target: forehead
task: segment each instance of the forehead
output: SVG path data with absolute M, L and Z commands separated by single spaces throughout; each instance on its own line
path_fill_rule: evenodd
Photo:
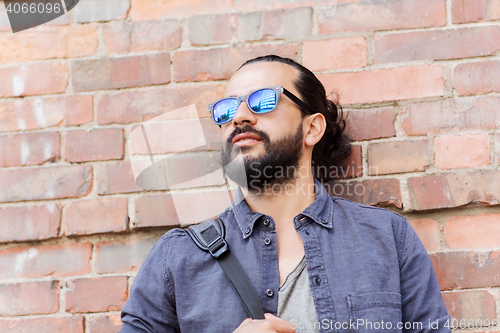
M 262 88 L 274 86 L 282 86 L 293 93 L 297 93 L 294 83 L 298 76 L 297 70 L 291 66 L 283 63 L 275 62 L 258 62 L 244 66 L 232 76 L 226 88 L 225 96 L 238 96 L 245 95 L 255 90 Z

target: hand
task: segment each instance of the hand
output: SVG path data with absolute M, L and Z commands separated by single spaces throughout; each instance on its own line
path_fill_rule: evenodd
M 241 323 L 238 327 L 233 333 L 295 333 L 296 330 L 293 325 L 289 322 L 275 316 L 269 313 L 265 313 L 265 319 L 259 320 L 255 320 L 248 318 Z

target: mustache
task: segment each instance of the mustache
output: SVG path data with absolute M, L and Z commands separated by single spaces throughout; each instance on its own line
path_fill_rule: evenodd
M 270 141 L 269 136 L 268 134 L 260 130 L 258 130 L 249 125 L 243 125 L 245 126 L 235 128 L 235 129 L 229 136 L 226 142 L 228 146 L 232 146 L 232 141 L 235 136 L 242 133 L 252 133 L 257 135 L 262 138 L 263 142 L 268 142 Z

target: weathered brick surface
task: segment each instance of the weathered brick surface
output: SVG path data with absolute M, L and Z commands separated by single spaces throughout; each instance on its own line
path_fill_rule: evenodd
M 0 77 L 3 77 L 0 81 L 0 97 L 24 96 L 45 94 L 60 93 L 65 92 L 68 80 L 69 72 L 68 65 L 64 63 L 39 63 L 35 64 L 13 66 L 0 68 Z
M 67 132 L 66 139 L 65 159 L 71 162 L 81 162 L 101 160 L 122 159 L 124 155 L 124 131 L 120 129 L 116 129 L 95 129 L 90 131 L 80 130 Z
M 447 219 L 445 224 L 444 231 L 446 242 L 450 248 L 469 249 L 481 249 L 496 248 L 500 247 L 500 239 L 498 236 L 500 233 L 500 214 L 495 214 L 485 213 L 487 214 L 455 216 Z
M 47 245 L 28 247 L 21 247 L 0 251 L 0 279 L 26 278 L 50 276 L 59 277 L 90 273 L 90 266 L 89 262 L 90 258 L 92 245 L 89 243 L 74 243 L 76 244 L 58 245 Z
M 428 252 L 434 252 L 438 250 L 440 246 L 439 226 L 437 221 L 433 219 L 420 219 L 418 220 L 410 220 L 409 222 L 419 237 Z
M 210 45 L 230 42 L 232 37 L 232 29 L 234 29 L 236 25 L 237 16 L 230 14 L 221 14 L 217 15 L 210 15 L 194 16 L 189 19 L 189 38 L 191 45 Z
M 465 134 L 453 136 L 436 137 L 434 145 L 435 153 L 435 163 L 438 168 L 443 169 L 474 167 L 479 167 L 489 165 L 490 163 L 489 135 L 486 133 L 478 133 L 476 134 Z
M 500 92 L 500 61 L 484 61 L 482 62 L 464 63 L 456 66 L 453 72 L 453 86 L 459 95 L 467 95 L 486 94 L 492 92 Z
M 494 298 L 487 290 L 480 290 L 478 291 L 463 291 L 443 293 L 443 300 L 450 316 L 458 321 L 458 323 L 454 321 L 454 325 L 460 327 L 460 321 L 463 320 L 467 322 L 472 320 L 473 324 L 470 326 L 476 326 L 478 327 L 483 326 L 483 323 L 491 322 L 496 319 L 496 307 Z
M 102 36 L 107 54 L 118 53 L 126 53 L 130 52 L 131 44 L 131 37 L 133 26 L 134 25 L 130 23 L 125 21 L 116 21 L 108 24 L 102 25 Z
M 95 53 L 98 43 L 97 25 L 79 25 L 77 26 L 55 27 L 42 27 L 35 29 L 31 29 L 18 33 L 0 34 L 0 45 L 2 45 L 2 51 L 0 54 L 0 64 L 49 59 L 58 58 L 74 58 L 78 57 L 91 56 Z
M 175 82 L 220 80 L 230 78 L 240 65 L 247 60 L 259 56 L 270 54 L 275 54 L 294 59 L 297 52 L 297 47 L 292 44 L 272 44 L 268 45 L 244 46 L 236 48 L 218 48 L 206 50 L 179 51 L 175 53 L 172 58 L 174 73 L 173 77 Z
M 341 104 L 369 103 L 436 96 L 442 96 L 444 92 L 443 68 L 439 65 L 422 65 L 418 66 L 384 69 L 351 73 L 328 74 L 318 75 L 318 77 L 325 86 L 327 94 L 333 91 L 337 91 L 340 97 Z
M 435 31 L 414 32 L 406 33 L 397 33 L 374 37 L 373 45 L 374 53 L 374 63 L 381 63 L 418 60 L 435 60 L 467 58 L 481 56 L 493 55 L 500 50 L 500 27 L 496 26 L 485 27 L 454 29 Z
M 101 163 L 95 167 L 97 183 L 97 190 L 98 194 L 110 194 L 143 191 L 144 189 L 137 185 L 134 179 L 134 176 L 130 162 L 109 162 L 107 163 Z
M 86 279 L 78 279 L 68 282 L 68 290 L 66 293 L 66 311 L 73 313 L 107 311 L 113 311 L 120 310 L 128 296 L 127 288 L 128 286 L 128 281 L 126 276 L 115 276 L 109 277 Z
M 500 132 L 496 131 L 494 135 L 494 146 L 496 159 L 495 163 L 498 164 L 500 164 Z
M 177 49 L 181 45 L 182 29 L 178 20 L 167 20 L 163 21 L 136 22 L 133 26 L 131 37 L 131 52 L 160 51 Z M 164 65 L 169 67 L 169 63 Z
M 179 0 L 172 1 L 168 0 L 152 1 L 131 0 L 131 9 L 130 14 L 132 19 L 136 21 L 152 20 L 156 20 L 164 18 L 175 18 L 189 16 L 194 14 L 198 15 L 209 14 L 226 13 L 230 11 L 232 6 L 232 0 L 219 0 L 208 2 L 200 0 L 196 0 L 187 2 Z
M 495 20 L 500 19 L 500 2 L 497 0 L 453 0 L 452 7 L 452 22 L 456 24 L 457 23 L 462 23 L 484 21 Z
M 260 12 L 254 12 L 242 14 L 238 17 L 237 23 L 236 36 L 239 40 L 245 41 L 285 39 L 310 36 L 312 28 L 312 8 L 299 8 L 297 9 Z
M 131 56 L 119 58 L 75 61 L 71 63 L 73 89 L 76 91 L 82 91 L 102 89 L 111 89 L 162 84 L 170 82 L 170 56 L 167 52 L 149 55 L 139 56 Z
M 494 251 L 489 253 L 459 252 L 454 252 L 436 253 L 430 255 L 435 269 L 437 278 L 442 290 L 458 289 L 496 286 L 500 286 L 500 276 L 498 273 L 500 269 L 500 251 Z
M 138 271 L 138 270 L 146 258 L 153 245 L 160 237 L 153 237 L 141 238 L 124 241 L 115 241 L 99 243 L 96 246 L 96 269 L 98 273 L 109 273 L 133 271 Z
M 97 0 L 80 1 L 73 11 L 74 13 L 74 19 L 76 23 L 82 23 L 123 19 L 127 17 L 130 6 L 130 0 L 117 0 L 104 2 Z
M 338 38 L 326 40 L 310 41 L 303 42 L 303 65 L 312 71 L 346 68 L 359 68 L 367 65 L 367 48 L 366 39 L 363 37 L 352 37 L 348 38 Z
M 401 112 L 401 120 L 402 127 L 406 134 L 411 135 L 417 135 L 439 133 L 455 130 L 478 129 L 495 129 L 500 123 L 500 98 L 496 96 L 487 96 L 485 97 L 474 97 L 454 98 L 431 102 L 410 105 L 404 108 Z
M 127 198 L 107 198 L 109 199 L 90 200 L 80 201 L 68 203 L 65 207 L 65 235 L 75 235 L 114 232 L 122 232 L 128 230 L 128 210 L 127 208 L 128 202 Z
M 43 133 L 37 133 L 10 135 L 0 136 L 0 167 L 24 166 L 29 165 L 38 165 L 59 160 L 60 154 L 60 136 L 58 132 L 47 132 Z
M 368 147 L 368 173 L 371 175 L 376 175 L 419 171 L 423 171 L 428 168 L 429 163 L 428 152 L 428 140 L 420 140 L 416 141 L 396 141 L 376 143 L 370 144 Z
M 3 302 L 0 302 L 0 316 L 26 315 L 35 314 L 43 314 L 54 313 L 59 310 L 59 281 L 44 281 L 42 282 L 19 283 L 9 284 L 0 284 L 0 298 Z
M 65 198 L 86 196 L 92 190 L 92 167 L 87 165 L 80 165 L 76 166 L 46 167 L 35 168 L 10 170 L 0 170 L 0 202 L 35 200 L 44 200 L 58 198 Z
M 132 90 L 128 91 L 105 94 L 101 95 L 98 104 L 98 115 L 97 119 L 99 124 L 122 123 L 124 124 L 133 122 L 144 121 L 177 109 L 194 104 L 200 117 L 209 117 L 208 104 L 223 97 L 224 84 L 212 84 L 193 85 L 164 88 L 159 88 L 143 91 L 136 91 Z
M 341 178 L 346 178 L 359 177 L 363 175 L 362 156 L 362 150 L 361 146 L 357 145 L 352 145 L 352 149 L 351 153 L 344 161 L 341 166 L 332 170 L 327 171 L 331 173 L 336 177 Z
M 2 222 L 0 225 L 0 242 L 24 241 L 29 240 L 38 240 L 52 238 L 58 236 L 59 232 L 61 217 L 61 206 L 56 204 L 51 203 L 49 204 L 36 206 L 32 205 L 20 207 L 10 207 L 0 208 L 0 219 Z
M 19 333 L 31 333 L 35 332 L 40 333 L 84 333 L 84 320 L 83 316 L 75 316 L 73 317 L 65 317 L 27 318 L 7 320 L 0 320 L 0 332 Z
M 330 195 L 342 197 L 356 202 L 376 206 L 385 207 L 392 206 L 400 208 L 402 207 L 400 190 L 400 184 L 398 179 L 377 179 L 373 180 L 369 179 L 368 180 L 343 182 L 332 182 L 324 184 L 326 189 Z
M 430 175 L 419 177 L 409 177 L 408 182 L 412 210 L 423 210 L 464 206 L 468 204 L 495 205 L 499 204 L 500 193 L 497 186 L 500 175 L 498 171 L 479 171 L 477 172 L 458 172 L 451 174 Z
M 119 333 L 122 323 L 119 315 L 109 315 L 107 316 L 101 316 L 90 319 L 86 322 L 89 328 L 89 333 Z
M 322 10 L 317 13 L 318 17 L 318 32 L 321 34 L 327 34 L 345 31 L 370 31 L 398 29 L 421 28 L 428 27 L 441 26 L 446 24 L 446 15 L 445 0 L 411 0 L 402 2 L 397 0 L 383 1 L 344 2 L 333 6 L 330 9 Z
M 385 108 L 379 108 L 364 110 L 345 110 L 345 114 L 346 126 L 345 133 L 350 139 L 355 141 L 389 137 L 395 136 L 394 122 L 395 118 L 395 111 L 393 107 L 387 107 Z

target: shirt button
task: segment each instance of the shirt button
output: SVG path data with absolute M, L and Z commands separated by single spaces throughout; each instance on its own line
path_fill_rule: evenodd
M 268 297 L 272 297 L 274 294 L 273 290 L 269 289 L 267 289 L 266 294 Z
M 266 238 L 264 241 L 265 246 L 266 245 L 270 245 L 271 243 L 271 242 L 270 238 Z
M 265 218 L 263 221 L 263 225 L 266 226 L 267 226 L 271 223 L 270 222 L 269 218 Z
M 251 231 L 250 227 L 249 229 L 248 227 L 245 231 L 246 234 L 249 234 Z
M 314 278 L 315 285 L 316 284 L 318 287 L 321 283 L 321 278 L 317 276 Z
M 326 225 L 327 223 L 328 225 L 328 221 L 326 220 L 321 220 L 322 223 Z

